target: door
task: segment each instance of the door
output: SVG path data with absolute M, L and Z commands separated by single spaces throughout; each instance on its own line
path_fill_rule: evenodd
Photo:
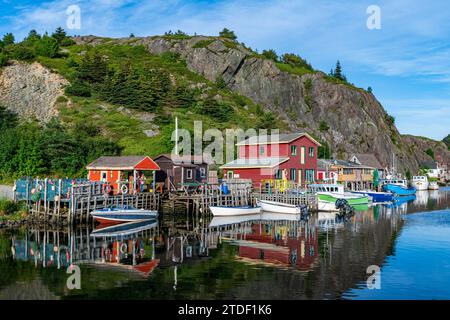
M 299 169 L 298 172 L 298 184 L 301 185 L 302 183 L 302 169 Z

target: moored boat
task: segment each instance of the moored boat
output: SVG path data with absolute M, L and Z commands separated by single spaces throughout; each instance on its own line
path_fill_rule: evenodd
M 247 215 L 256 214 L 260 213 L 261 209 L 259 206 L 255 207 L 249 206 L 230 206 L 232 207 L 224 206 L 211 206 L 209 207 L 214 217 L 215 216 L 232 216 Z
M 380 192 L 368 190 L 362 190 L 360 191 L 354 191 L 351 193 L 358 194 L 363 194 L 369 196 L 372 200 L 374 202 L 380 203 L 393 201 L 395 199 L 396 195 L 390 192 Z
M 98 222 L 102 224 L 117 224 L 127 222 L 137 221 L 150 220 L 154 219 L 158 216 L 158 212 L 153 210 L 138 209 L 128 206 L 122 207 L 114 207 L 97 210 L 90 212 L 91 216 Z
M 290 214 L 301 214 L 306 212 L 307 210 L 306 206 L 300 206 L 289 204 L 279 202 L 263 200 L 259 200 L 258 202 L 261 207 L 262 210 L 268 212 L 272 212 Z
M 416 193 L 416 189 L 413 187 L 406 187 L 402 185 L 392 184 L 384 184 L 383 187 L 382 187 L 385 192 L 391 192 L 399 196 L 406 196 L 415 195 Z
M 417 191 L 428 190 L 429 185 L 428 178 L 425 176 L 413 176 L 412 183 L 412 185 Z
M 318 202 L 318 211 L 340 211 L 336 206 L 336 202 L 340 199 L 345 199 L 349 205 L 353 207 L 359 205 L 367 205 L 369 202 L 369 196 L 365 195 L 348 194 L 348 193 L 343 194 L 330 192 L 317 192 Z
M 429 181 L 428 189 L 431 190 L 439 190 L 439 186 L 437 182 L 435 181 L 431 181 L 430 183 Z

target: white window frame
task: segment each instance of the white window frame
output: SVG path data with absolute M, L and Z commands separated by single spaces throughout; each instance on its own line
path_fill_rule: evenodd
M 193 169 L 186 169 L 186 179 L 191 179 L 189 180 L 193 179 Z

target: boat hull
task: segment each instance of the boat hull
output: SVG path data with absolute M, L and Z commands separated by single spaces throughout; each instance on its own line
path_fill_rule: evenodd
M 340 211 L 336 207 L 336 201 L 340 199 L 345 199 L 348 203 L 352 207 L 360 205 L 367 205 L 369 202 L 369 198 L 365 195 L 350 197 L 343 195 L 334 195 L 330 193 L 317 193 L 318 199 L 318 211 Z
M 418 191 L 421 191 L 428 190 L 429 186 L 429 183 L 427 182 L 422 182 L 418 181 L 420 182 L 412 182 L 412 186 Z
M 436 183 L 429 183 L 428 189 L 431 190 L 439 190 L 439 185 Z
M 410 196 L 415 194 L 416 193 L 416 189 L 414 188 L 406 188 L 402 186 L 398 185 L 388 184 L 384 185 L 383 186 L 383 190 L 387 192 L 391 192 L 399 196 Z
M 261 200 L 259 203 L 260 206 L 262 211 L 269 212 L 279 213 L 290 214 L 301 214 L 302 210 L 301 211 L 301 207 L 272 201 Z
M 351 193 L 358 194 L 362 194 L 371 197 L 373 202 L 381 203 L 382 202 L 390 202 L 394 200 L 395 199 L 395 195 L 393 193 L 387 192 L 381 192 L 363 191 L 356 191 Z
M 140 210 L 133 210 L 128 212 L 126 211 L 95 211 L 90 214 L 94 219 L 100 223 L 105 224 L 117 224 L 127 222 L 137 221 L 150 220 L 155 219 L 158 215 L 158 211 Z
M 252 207 L 248 206 L 242 207 L 235 207 L 215 206 L 211 206 L 209 207 L 214 217 L 215 216 L 235 216 L 246 215 L 259 214 L 262 208 L 258 207 Z

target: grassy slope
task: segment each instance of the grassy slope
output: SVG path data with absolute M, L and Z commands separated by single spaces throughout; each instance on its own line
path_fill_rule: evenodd
M 61 120 L 68 125 L 72 125 L 82 122 L 89 122 L 100 128 L 105 135 L 110 137 L 124 148 L 123 154 L 145 154 L 153 156 L 165 152 L 170 152 L 172 148 L 171 135 L 174 127 L 173 116 L 178 116 L 180 127 L 193 131 L 193 121 L 203 121 L 203 130 L 210 128 L 217 128 L 221 130 L 228 128 L 246 128 L 255 127 L 261 117 L 252 101 L 227 90 L 219 89 L 212 83 L 195 73 L 188 70 L 184 62 L 180 60 L 176 61 L 148 53 L 143 46 L 113 45 L 106 43 L 97 47 L 108 59 L 110 66 L 116 68 L 125 63 L 131 63 L 136 66 L 144 65 L 167 70 L 176 81 L 183 81 L 193 85 L 202 85 L 204 93 L 212 95 L 219 95 L 222 100 L 233 107 L 234 112 L 228 121 L 222 122 L 206 115 L 195 113 L 195 110 L 167 107 L 163 110 L 159 110 L 157 116 L 165 115 L 166 121 L 147 122 L 142 120 L 143 113 L 115 105 L 111 105 L 100 100 L 95 95 L 89 98 L 70 97 L 71 103 L 67 104 L 62 98 L 58 105 Z M 67 64 L 71 59 L 78 62 L 82 59 L 82 52 L 93 49 L 89 46 L 81 46 L 75 45 L 68 48 L 67 57 L 54 59 L 41 57 L 37 58 L 39 62 L 70 80 L 74 78 L 75 68 Z M 149 138 L 144 134 L 143 130 L 153 129 L 155 124 L 159 126 L 160 135 Z M 279 122 L 279 127 L 283 128 L 284 124 Z M 197 99 L 202 100 L 201 95 Z

